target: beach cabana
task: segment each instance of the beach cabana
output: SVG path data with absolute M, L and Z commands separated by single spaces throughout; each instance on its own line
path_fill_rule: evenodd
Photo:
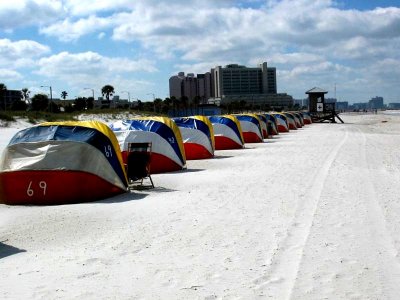
M 162 117 L 147 117 L 130 120 L 118 121 L 109 126 L 114 132 L 118 140 L 121 149 L 124 162 L 127 163 L 129 144 L 140 143 L 152 143 L 152 148 L 150 167 L 150 174 L 169 172 L 180 170 L 186 167 L 186 158 L 182 139 L 180 131 L 177 125 L 170 118 Z
M 299 117 L 300 121 L 302 127 L 305 125 L 303 116 L 301 112 L 296 112 L 296 115 Z
M 281 113 L 286 116 L 288 124 L 289 129 L 292 130 L 297 130 L 297 127 L 294 115 L 291 114 L 291 113 L 283 112 L 285 113 Z
M 304 121 L 303 123 L 302 118 L 299 113 L 295 112 L 291 112 L 292 116 L 293 115 L 296 125 L 297 128 L 302 128 L 304 124 Z
M 241 126 L 238 120 L 235 116 L 231 115 L 223 115 L 219 116 L 210 116 L 209 119 L 213 127 L 215 142 L 215 150 L 235 149 L 239 149 L 244 147 L 244 141 Z
M 256 114 L 237 114 L 239 115 L 235 115 L 239 121 L 242 129 L 245 144 L 246 143 L 258 143 L 263 142 L 263 135 L 262 131 L 261 122 L 259 118 Z
M 25 129 L 19 132 L 13 137 L 4 151 L 0 161 L 0 202 L 8 204 L 36 204 L 43 205 L 77 203 L 97 200 L 110 197 L 127 191 L 127 180 L 117 139 L 107 125 L 96 121 L 50 122 Z
M 187 160 L 202 159 L 211 158 L 214 156 L 214 152 L 215 146 L 213 128 L 211 123 L 207 117 L 203 116 L 189 116 L 191 117 L 172 118 L 179 128 L 182 136 L 185 153 Z
M 262 130 L 264 140 L 265 139 L 266 139 L 273 133 L 268 133 L 268 121 L 265 115 L 259 114 L 256 115 L 259 117 Z
M 279 131 L 277 127 L 277 121 L 274 115 L 272 114 L 265 114 L 265 116 L 267 120 L 267 128 L 269 135 L 278 135 L 279 133 Z
M 301 114 L 303 117 L 304 124 L 312 124 L 312 120 L 310 114 L 307 112 L 301 112 Z
M 275 117 L 278 131 L 281 132 L 289 132 L 289 127 L 287 118 L 284 114 L 278 113 L 276 113 L 272 115 Z

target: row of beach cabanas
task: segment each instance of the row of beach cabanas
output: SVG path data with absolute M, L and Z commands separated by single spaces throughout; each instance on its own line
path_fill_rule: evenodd
M 311 123 L 311 118 L 307 112 L 284 113 L 242 114 L 211 116 L 194 116 L 177 118 L 157 117 L 136 118 L 131 120 L 117 121 L 109 125 L 96 121 L 48 122 L 19 131 L 11 140 L 3 152 L 0 162 L 0 203 L 11 204 L 37 204 L 42 205 L 75 203 L 93 201 L 110 197 L 128 191 L 127 169 L 136 167 L 128 165 L 129 146 L 138 143 L 151 143 L 151 147 L 150 174 L 178 171 L 186 168 L 186 160 L 213 158 L 215 151 L 244 148 L 246 143 L 260 143 L 274 135 L 296 129 Z

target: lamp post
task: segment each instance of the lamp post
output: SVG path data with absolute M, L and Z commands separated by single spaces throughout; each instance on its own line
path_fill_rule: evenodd
M 153 93 L 147 93 L 147 95 L 152 95 L 153 97 L 153 106 L 154 112 L 156 112 L 155 101 L 155 94 Z
M 334 95 L 336 101 L 336 83 L 334 83 Z
M 52 103 L 52 88 L 53 87 L 44 85 L 39 87 L 45 87 L 49 88 L 50 92 L 50 100 Z
M 130 104 L 130 92 L 128 91 L 121 91 L 121 94 L 123 92 L 128 94 L 128 101 Z

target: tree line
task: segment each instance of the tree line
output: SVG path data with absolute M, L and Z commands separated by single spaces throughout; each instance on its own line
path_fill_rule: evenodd
M 7 92 L 7 87 L 4 83 L 0 83 L 0 110 L 4 110 L 23 111 L 27 110 L 36 111 L 45 111 L 54 113 L 63 112 L 69 112 L 85 110 L 94 108 L 94 97 L 76 97 L 71 103 L 57 104 L 45 94 L 40 93 L 30 97 L 30 92 L 28 88 L 23 88 L 20 92 L 20 99 L 18 100 L 9 101 L 6 96 Z M 110 102 L 110 98 L 114 93 L 114 88 L 110 85 L 105 85 L 101 91 L 107 102 Z M 62 91 L 60 95 L 60 99 L 66 100 L 68 96 L 68 91 Z
M 6 101 L 5 95 L 7 88 L 5 84 L 0 83 L 0 110 L 17 110 L 22 111 L 26 110 L 39 111 L 44 111 L 56 113 L 63 111 L 66 112 L 80 111 L 94 108 L 94 97 L 78 97 L 69 103 L 57 104 L 53 101 L 45 94 L 36 94 L 32 97 L 30 97 L 30 92 L 27 88 L 21 89 L 21 100 L 10 103 Z M 198 107 L 201 101 L 201 97 L 196 97 L 191 101 L 185 96 L 178 99 L 175 97 L 168 97 L 164 99 L 156 98 L 152 101 L 147 101 L 145 102 L 138 100 L 133 107 L 128 105 L 127 107 L 114 107 L 117 108 L 132 108 L 144 111 L 149 111 L 160 114 L 174 113 L 180 110 L 192 110 Z M 102 108 L 112 108 L 110 98 L 114 95 L 115 91 L 114 87 L 110 85 L 106 85 L 101 88 L 101 93 L 105 99 L 102 102 Z M 68 91 L 62 91 L 60 95 L 61 99 L 66 100 L 68 96 Z
M 21 89 L 21 97 L 20 101 L 14 101 L 10 104 L 5 102 L 5 94 L 7 87 L 2 83 L 0 83 L 0 110 L 20 110 L 45 111 L 55 113 L 62 112 L 68 112 L 90 110 L 94 108 L 94 97 L 79 97 L 62 105 L 50 100 L 48 96 L 44 94 L 36 94 L 30 98 L 30 92 L 27 88 Z M 110 97 L 114 95 L 115 91 L 114 87 L 110 85 L 104 85 L 101 90 L 101 94 L 106 98 L 102 102 L 101 108 L 111 108 L 134 109 L 141 111 L 153 112 L 159 114 L 170 114 L 175 116 L 181 113 L 185 115 L 192 114 L 196 114 L 200 104 L 204 104 L 202 99 L 198 96 L 195 97 L 190 101 L 188 97 L 184 96 L 177 98 L 173 96 L 164 99 L 156 98 L 151 102 L 145 102 L 138 100 L 133 107 L 126 103 L 123 107 L 111 107 L 111 102 Z M 226 113 L 235 113 L 247 111 L 264 110 L 268 111 L 272 108 L 267 105 L 260 106 L 249 103 L 244 100 L 223 104 L 219 107 Z M 61 99 L 66 100 L 68 96 L 68 92 L 62 91 L 60 95 Z

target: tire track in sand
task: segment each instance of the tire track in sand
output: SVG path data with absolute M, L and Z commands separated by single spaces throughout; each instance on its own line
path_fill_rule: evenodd
M 286 236 L 277 244 L 275 252 L 272 255 L 266 274 L 258 278 L 253 281 L 253 288 L 263 297 L 267 296 L 276 299 L 289 299 L 296 280 L 303 253 L 303 249 L 308 239 L 323 188 L 331 167 L 341 148 L 346 142 L 348 138 L 348 132 L 344 126 L 345 131 L 344 136 L 338 144 L 332 148 L 321 166 L 314 174 L 304 194 L 299 196 L 295 213 L 291 222 L 287 230 Z
M 371 261 L 377 280 L 372 283 L 379 292 L 382 299 L 399 299 L 400 273 L 400 264 L 397 250 L 393 238 L 387 226 L 387 222 L 381 205 L 379 200 L 380 196 L 377 193 L 373 177 L 374 170 L 370 167 L 369 159 L 374 159 L 374 157 L 368 157 L 367 152 L 367 136 L 360 128 L 356 128 L 361 137 L 360 165 L 360 168 L 368 171 L 360 175 L 360 179 L 364 182 L 363 189 L 360 194 L 365 205 L 368 223 L 366 223 L 366 230 L 370 231 L 370 236 L 372 241 L 369 245 L 372 254 Z

